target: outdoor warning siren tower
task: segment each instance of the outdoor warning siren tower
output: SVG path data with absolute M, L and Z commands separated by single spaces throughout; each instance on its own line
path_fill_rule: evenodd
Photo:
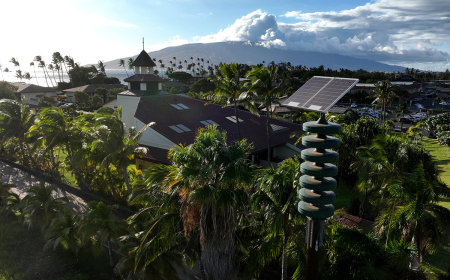
M 314 76 L 282 104 L 286 106 L 305 110 L 318 112 L 320 116 L 318 122 L 307 122 L 303 124 L 303 131 L 317 134 L 303 137 L 302 144 L 310 148 L 302 150 L 300 157 L 306 161 L 300 165 L 300 170 L 304 175 L 300 179 L 301 188 L 298 193 L 301 200 L 298 205 L 298 211 L 307 217 L 306 237 L 307 249 L 305 279 L 309 280 L 318 279 L 319 273 L 319 249 L 322 245 L 323 235 L 323 222 L 334 215 L 334 208 L 332 204 L 337 197 L 333 191 L 337 186 L 336 180 L 332 177 L 338 175 L 338 168 L 331 163 L 338 162 L 339 156 L 337 152 L 329 150 L 340 146 L 340 140 L 326 134 L 340 134 L 341 126 L 337 124 L 328 122 L 325 117 L 325 113 L 357 83 L 359 79 L 352 79 Z

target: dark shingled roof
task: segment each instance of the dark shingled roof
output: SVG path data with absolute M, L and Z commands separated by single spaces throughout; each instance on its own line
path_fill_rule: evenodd
M 126 82 L 164 82 L 165 80 L 155 75 L 151 74 L 136 74 L 132 76 L 125 79 L 123 80 Z
M 359 224 L 363 219 L 359 217 L 351 215 L 345 214 L 341 214 L 336 217 L 336 221 L 342 225 L 346 227 L 358 227 Z
M 154 61 L 153 61 L 145 50 L 143 50 L 134 61 L 132 65 L 133 66 L 138 66 L 151 67 L 155 67 L 156 65 Z
M 154 147 L 145 145 L 139 144 L 139 146 L 147 148 L 147 154 L 141 155 L 142 158 L 148 161 L 154 162 L 158 163 L 171 164 L 170 160 L 168 158 L 168 154 L 169 150 Z
M 48 87 L 44 87 L 32 84 L 28 84 L 14 83 L 14 85 L 18 87 L 18 88 L 16 92 L 19 93 L 37 93 L 52 92 L 56 92 L 57 90 L 53 88 Z
M 218 129 L 227 131 L 227 138 L 228 142 L 237 141 L 237 128 L 235 123 L 226 118 L 235 115 L 233 108 L 223 108 L 219 105 L 213 104 L 205 106 L 205 102 L 177 95 L 158 95 L 160 96 L 142 97 L 135 113 L 135 117 L 144 123 L 157 122 L 152 128 L 153 129 L 174 143 L 188 145 L 193 143 L 198 129 L 206 126 L 199 121 L 211 120 L 219 125 Z M 259 117 L 246 111 L 238 110 L 238 117 L 243 120 L 240 124 L 241 137 L 246 139 L 254 145 L 251 153 L 261 152 L 267 149 L 266 120 L 265 116 Z M 290 138 L 290 134 L 295 131 L 302 131 L 302 125 L 276 119 L 270 119 L 270 123 L 280 130 L 271 131 L 270 143 L 273 148 L 288 143 L 294 144 L 296 139 Z M 168 126 L 182 124 L 192 131 L 179 134 Z M 181 103 L 190 109 L 185 109 L 179 110 L 170 105 Z M 298 148 L 304 148 L 299 143 Z
M 86 85 L 68 89 L 63 90 L 63 92 L 69 92 L 82 91 L 88 93 L 95 93 L 95 90 L 98 88 L 104 88 L 108 90 L 111 89 L 119 88 L 123 88 L 126 86 L 122 84 L 88 84 L 90 85 Z

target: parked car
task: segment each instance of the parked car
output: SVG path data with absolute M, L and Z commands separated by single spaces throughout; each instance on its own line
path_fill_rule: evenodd
M 357 104 L 353 104 L 349 107 L 353 108 L 357 108 L 358 107 Z
M 399 117 L 398 122 L 406 124 L 414 124 L 414 121 L 412 119 L 406 118 L 400 118 Z
M 439 103 L 439 105 L 448 106 L 448 103 L 443 101 Z

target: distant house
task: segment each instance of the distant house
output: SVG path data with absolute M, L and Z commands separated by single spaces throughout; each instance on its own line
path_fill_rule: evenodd
M 117 99 L 104 105 L 116 109 L 122 106 L 122 119 L 126 128 L 134 127 L 139 130 L 149 123 L 154 122 L 157 124 L 146 129 L 139 142 L 140 146 L 147 148 L 148 152 L 141 158 L 136 160 L 137 167 L 146 168 L 153 163 L 170 164 L 168 157 L 168 151 L 177 144 L 189 145 L 194 142 L 197 130 L 208 125 L 216 125 L 219 130 L 227 131 L 227 138 L 230 143 L 237 140 L 237 128 L 236 121 L 240 123 L 241 138 L 246 139 L 254 145 L 249 159 L 264 166 L 268 166 L 267 155 L 266 118 L 257 116 L 246 111 L 238 110 L 238 120 L 236 120 L 234 108 L 225 108 L 214 104 L 205 106 L 206 102 L 179 95 L 170 94 L 161 90 L 163 79 L 151 74 L 154 63 L 145 51 L 142 51 L 133 65 L 137 74 L 124 80 L 128 83 L 128 90 L 118 94 Z M 301 152 L 301 144 L 295 145 L 295 139 L 290 138 L 291 132 L 303 130 L 301 125 L 278 119 L 270 119 L 270 130 L 271 164 L 276 166 L 283 160 Z
M 366 93 L 370 95 L 373 94 L 373 93 L 375 89 L 375 84 L 371 83 L 357 83 L 349 92 L 349 93 L 353 93 L 357 92 L 361 90 L 365 91 Z
M 28 84 L 21 82 L 17 82 L 19 83 L 13 83 L 14 85 L 18 87 L 16 94 L 17 99 L 22 100 L 25 98 L 27 99 L 27 104 L 32 105 L 38 105 L 39 101 L 38 97 L 35 95 L 42 94 L 46 96 L 55 97 L 58 95 L 58 94 L 56 89 L 48 87 L 44 87 L 32 84 Z
M 67 102 L 74 103 L 75 101 L 74 96 L 74 92 L 79 91 L 85 92 L 88 93 L 91 98 L 93 97 L 97 88 L 104 88 L 108 90 L 117 88 L 121 88 L 124 89 L 126 85 L 120 84 L 88 84 L 90 85 L 86 85 L 68 89 L 62 91 L 65 93 L 67 98 Z

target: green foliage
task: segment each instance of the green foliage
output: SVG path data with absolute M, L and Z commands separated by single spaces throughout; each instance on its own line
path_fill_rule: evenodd
M 435 135 L 441 145 L 445 145 L 450 146 L 450 113 L 445 113 L 443 114 L 437 115 L 429 117 L 424 123 L 424 127 L 430 135 Z
M 91 106 L 91 100 L 88 94 L 89 93 L 87 93 L 83 91 L 75 91 L 74 93 L 74 97 L 77 104 L 82 108 L 87 108 Z
M 92 101 L 92 106 L 95 107 L 101 107 L 101 106 L 104 102 L 104 100 L 100 95 L 96 93 L 92 98 L 91 103 Z
M 197 81 L 193 84 L 190 87 L 190 91 L 191 91 L 195 93 L 205 93 L 213 91 L 215 91 L 216 87 L 215 84 L 209 79 L 205 78 Z
M 38 94 L 35 96 L 39 99 L 38 106 L 44 107 L 48 107 L 55 106 L 59 103 L 58 102 L 56 99 L 56 98 L 50 96 L 46 96 L 43 94 Z
M 69 201 L 68 197 L 53 198 L 52 193 L 58 189 L 54 185 L 50 186 L 46 186 L 43 181 L 39 186 L 33 186 L 26 191 L 30 194 L 25 198 L 26 202 L 26 205 L 23 211 L 26 218 L 24 222 L 28 224 L 29 227 L 33 226 L 38 228 L 44 231 L 49 226 L 52 219 L 58 217 L 65 207 L 66 207 L 64 203 L 68 203 Z
M 190 73 L 180 71 L 178 72 L 167 73 L 167 76 L 172 79 L 185 83 L 187 83 L 193 79 L 193 77 Z
M 0 81 L 0 99 L 9 99 L 14 100 L 16 99 L 15 92 L 17 91 L 17 87 L 12 84 L 8 82 L 2 81 Z

